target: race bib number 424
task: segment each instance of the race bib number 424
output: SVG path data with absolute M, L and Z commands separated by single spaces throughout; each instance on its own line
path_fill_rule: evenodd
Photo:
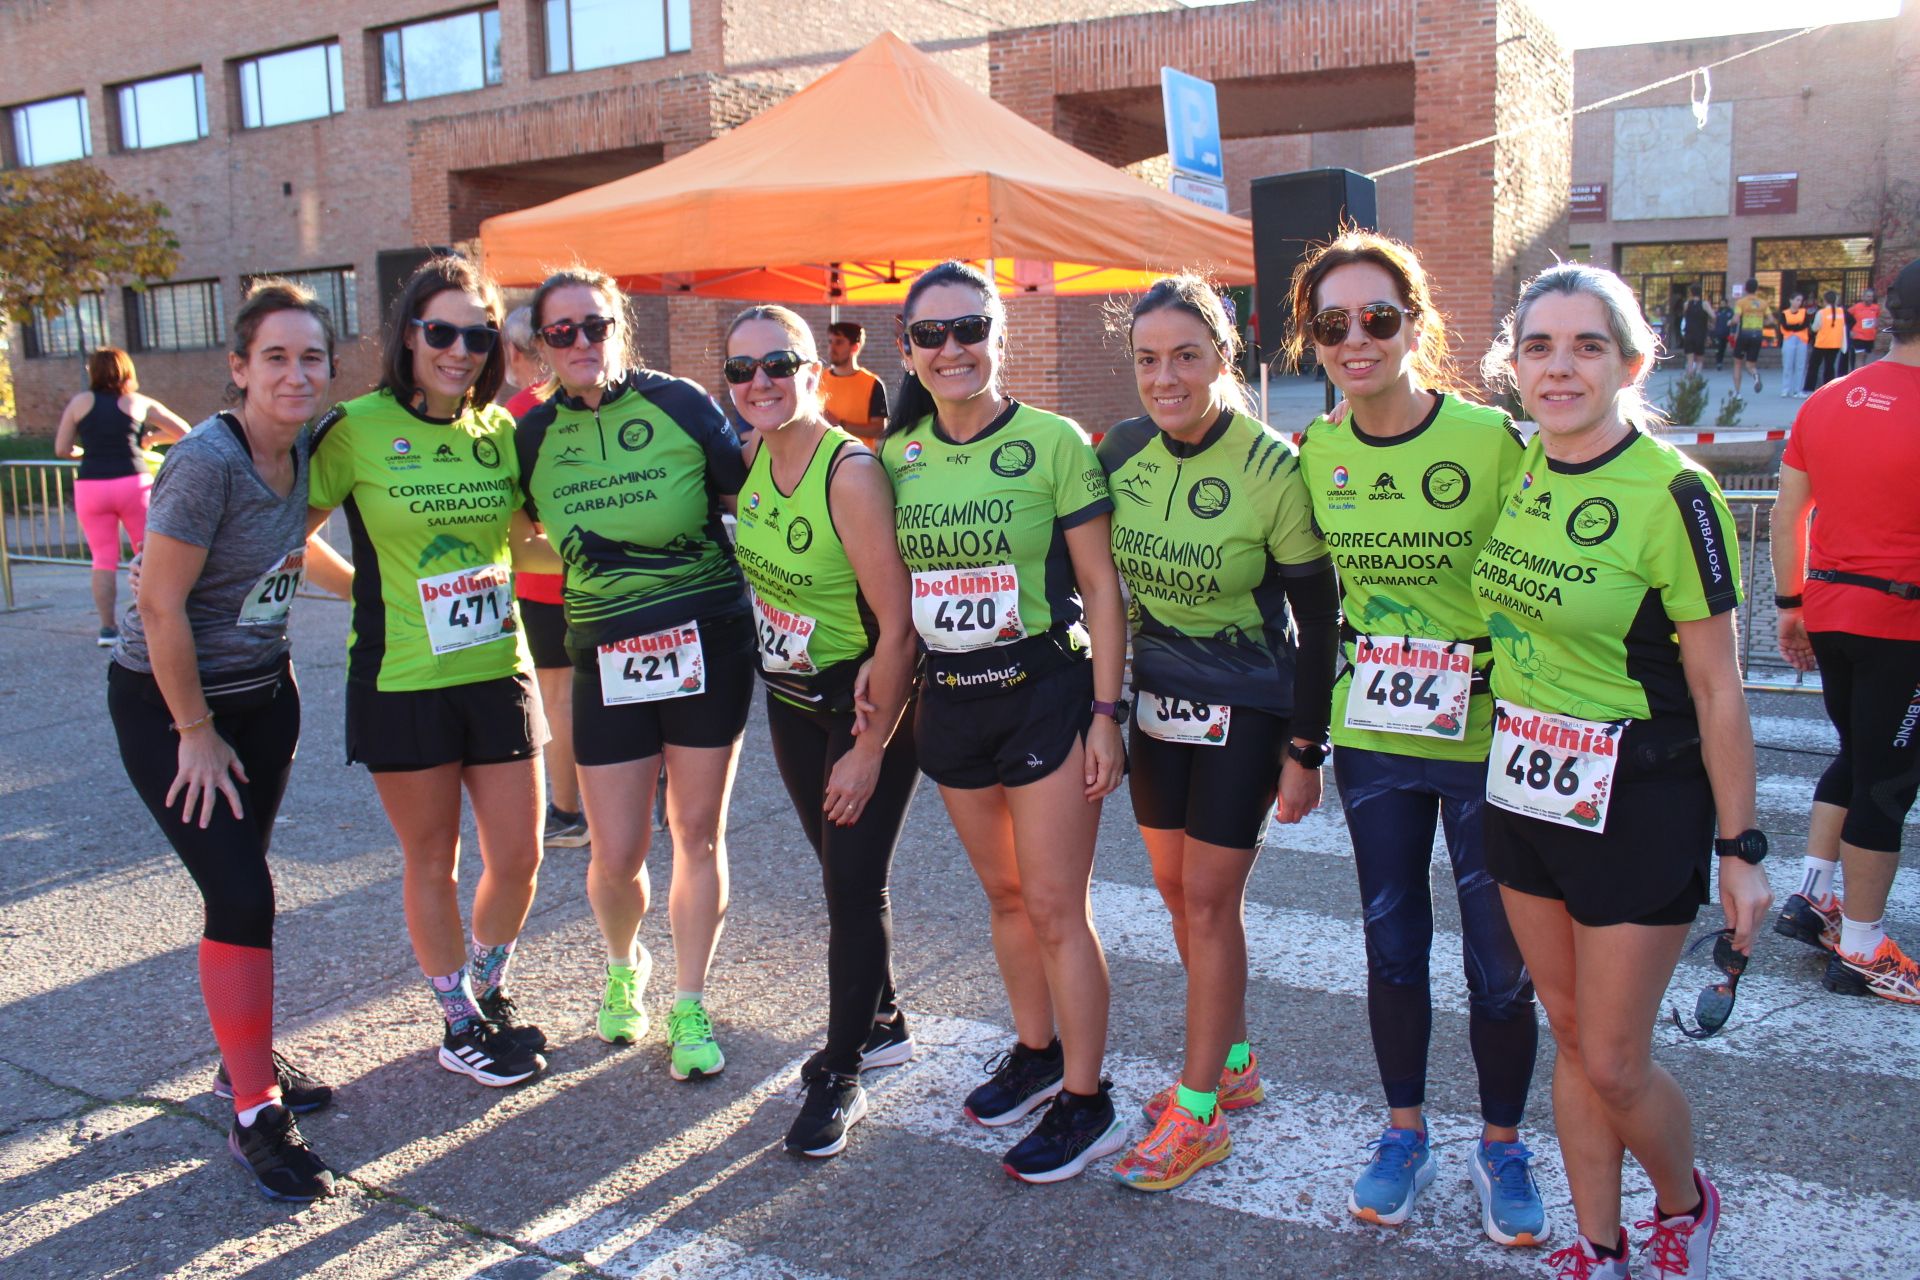
M 692 623 L 600 646 L 597 652 L 603 704 L 609 706 L 691 696 L 705 692 L 704 662 L 698 624 Z
M 510 567 L 503 564 L 489 564 L 416 580 L 432 653 L 437 656 L 496 641 L 515 632 Z
M 803 675 L 814 673 L 816 669 L 808 654 L 809 641 L 817 625 L 816 619 L 806 615 L 784 611 L 755 592 L 752 595 L 761 667 L 767 673 L 793 673 Z
M 925 571 L 912 574 L 912 616 L 917 631 L 929 649 L 939 652 L 963 652 L 1017 641 L 1027 634 L 1018 612 L 1019 580 L 1014 565 L 995 565 L 959 570 Z
M 1493 748 L 1489 757 L 1486 794 L 1488 801 L 1514 813 L 1577 829 L 1603 833 L 1625 721 L 1601 722 L 1554 715 L 1495 699 Z

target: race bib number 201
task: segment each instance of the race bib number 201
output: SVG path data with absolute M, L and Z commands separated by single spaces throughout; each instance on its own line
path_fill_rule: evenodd
M 1512 812 L 1575 829 L 1604 832 L 1621 737 L 1627 722 L 1600 722 L 1553 715 L 1495 699 L 1493 748 L 1488 762 L 1487 801 Z
M 929 649 L 939 652 L 963 652 L 1017 641 L 1027 634 L 1018 613 L 1019 581 L 1014 565 L 996 565 L 957 570 L 925 571 L 912 574 L 912 616 L 917 631 Z
M 691 623 L 600 646 L 597 652 L 603 704 L 609 706 L 691 696 L 705 692 L 704 662 L 698 623 Z
M 236 625 L 243 627 L 276 627 L 284 624 L 302 580 L 305 544 L 288 553 L 262 576 L 248 591 L 236 619 Z
M 510 568 L 503 564 L 489 564 L 416 580 L 431 649 L 436 656 L 484 644 L 512 635 L 515 631 Z

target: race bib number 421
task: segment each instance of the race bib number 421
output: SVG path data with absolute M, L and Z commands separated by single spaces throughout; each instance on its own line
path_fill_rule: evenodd
M 1347 728 L 1458 740 L 1464 738 L 1472 675 L 1472 653 L 1470 645 L 1419 639 L 1382 639 L 1362 635 L 1356 640 L 1344 720 Z
M 939 652 L 963 652 L 1017 641 L 1027 634 L 1018 613 L 1019 579 L 1013 565 L 994 565 L 958 570 L 925 571 L 912 574 L 912 614 L 915 628 L 929 649 Z
M 1624 722 L 1600 722 L 1553 715 L 1495 699 L 1493 746 L 1488 765 L 1486 800 L 1514 813 L 1577 829 L 1603 833 Z
M 692 623 L 600 646 L 597 652 L 603 704 L 609 706 L 691 696 L 705 691 L 704 663 L 698 623 Z
M 510 567 L 503 564 L 489 564 L 416 580 L 431 649 L 436 656 L 485 644 L 513 634 L 515 630 Z

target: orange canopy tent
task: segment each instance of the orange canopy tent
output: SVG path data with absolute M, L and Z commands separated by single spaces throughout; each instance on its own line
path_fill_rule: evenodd
M 800 303 L 896 303 L 917 272 L 950 256 L 989 264 L 1006 294 L 1093 294 L 1142 290 L 1159 273 L 1192 267 L 1233 285 L 1254 279 L 1251 223 L 1179 199 L 1064 143 L 964 83 L 897 35 L 886 33 L 787 100 L 707 144 L 658 166 L 536 207 L 487 219 L 480 230 L 485 264 L 502 284 L 530 286 L 558 266 L 578 261 L 613 275 L 630 291 Z M 836 147 L 829 143 L 851 120 L 860 122 L 858 146 Z

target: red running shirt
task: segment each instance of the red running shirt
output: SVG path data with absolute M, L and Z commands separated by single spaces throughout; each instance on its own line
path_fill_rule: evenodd
M 523 572 L 516 572 L 514 579 L 515 595 L 519 599 L 558 606 L 562 604 L 563 575 L 556 573 Z M 508 400 L 504 407 L 517 421 L 544 400 L 533 388 L 523 388 Z
M 1782 462 L 1809 475 L 1815 508 L 1807 566 L 1909 582 L 1920 581 L 1920 368 L 1882 359 L 1821 388 L 1799 409 Z M 1805 621 L 1808 631 L 1832 631 L 1897 640 L 1920 640 L 1920 600 L 1904 600 L 1862 586 L 1808 581 L 1804 587 Z

